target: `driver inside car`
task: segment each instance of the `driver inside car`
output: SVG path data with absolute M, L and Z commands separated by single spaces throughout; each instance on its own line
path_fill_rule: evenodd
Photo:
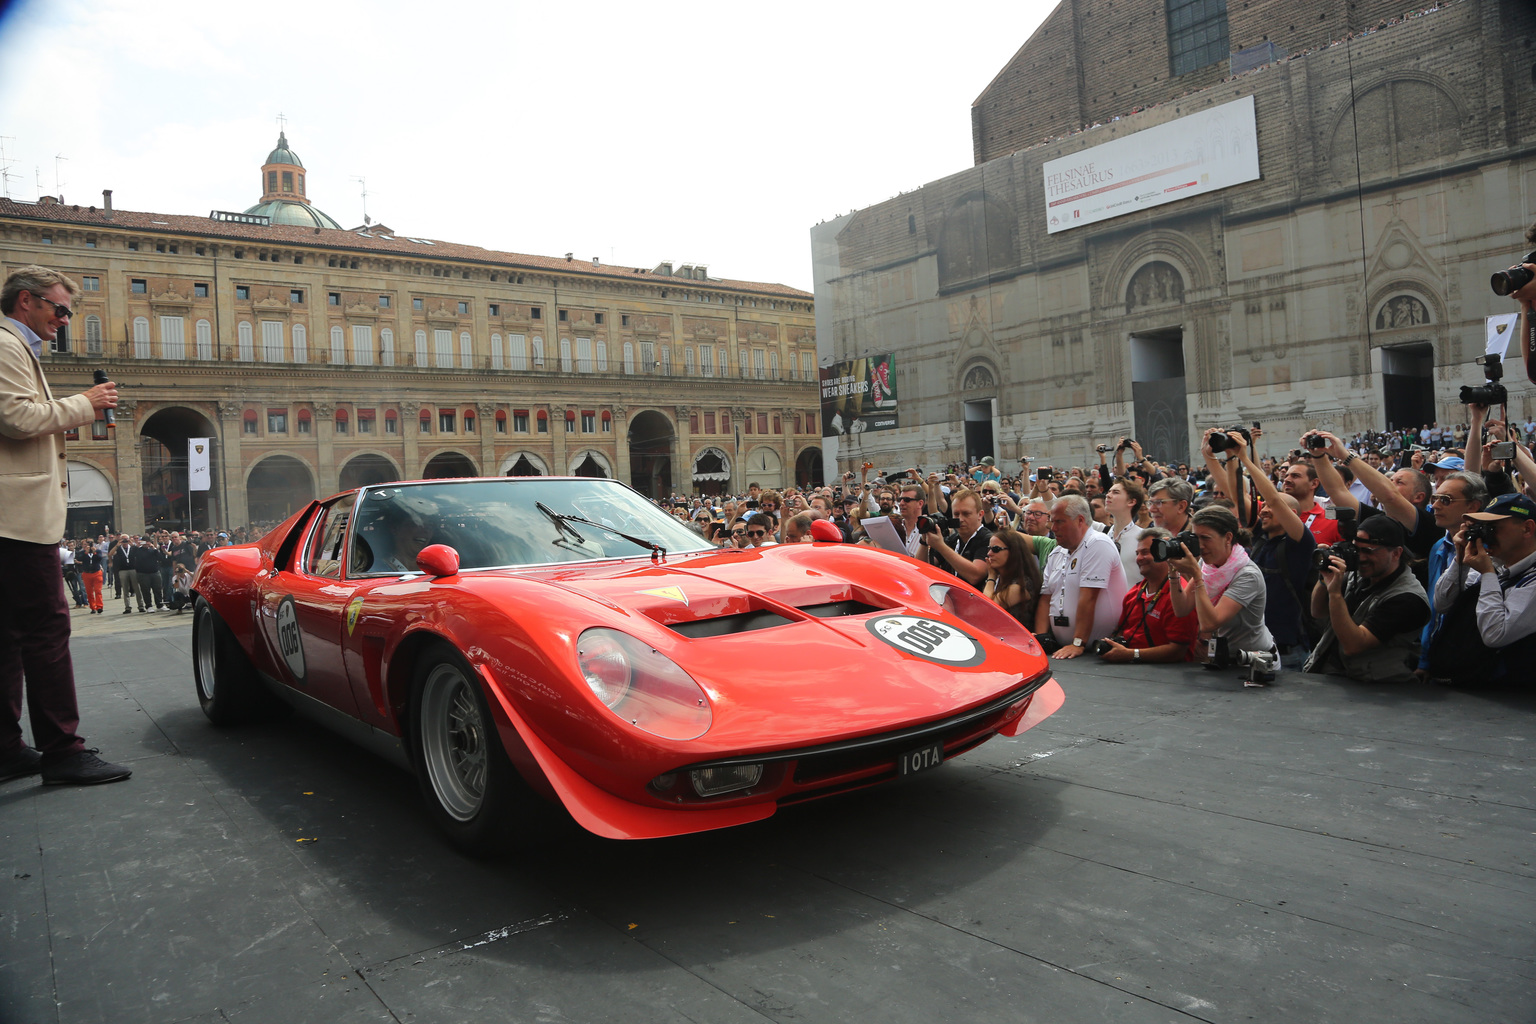
M 363 511 L 356 552 L 356 572 L 395 573 L 420 572 L 416 560 L 421 550 L 432 543 L 437 511 L 434 503 L 399 492 L 374 492 L 369 495 L 370 506 Z

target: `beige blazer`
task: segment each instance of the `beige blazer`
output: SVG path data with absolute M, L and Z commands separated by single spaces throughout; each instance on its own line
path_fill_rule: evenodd
M 96 414 L 85 394 L 54 400 L 41 367 L 31 348 L 8 318 L 0 315 L 0 536 L 37 544 L 55 544 L 63 537 L 66 519 L 68 486 L 64 431 L 92 423 Z

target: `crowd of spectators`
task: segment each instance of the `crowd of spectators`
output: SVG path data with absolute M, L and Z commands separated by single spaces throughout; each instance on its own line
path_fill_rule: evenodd
M 123 614 L 166 610 L 179 614 L 189 606 L 191 584 L 198 562 L 209 549 L 257 539 L 266 531 L 253 526 L 232 531 L 186 531 L 154 530 L 138 536 L 111 532 L 101 533 L 96 538 L 66 539 L 60 543 L 59 552 L 64 579 L 76 607 L 89 609 L 89 614 L 104 614 L 108 590 L 112 600 L 123 600 Z

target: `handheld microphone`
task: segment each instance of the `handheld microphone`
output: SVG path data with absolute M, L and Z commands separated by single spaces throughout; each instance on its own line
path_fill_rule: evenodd
M 98 385 L 109 382 L 109 378 L 107 374 L 104 370 L 97 368 L 93 374 L 93 382 Z M 110 407 L 103 410 L 105 422 L 110 426 L 115 426 L 115 410 Z

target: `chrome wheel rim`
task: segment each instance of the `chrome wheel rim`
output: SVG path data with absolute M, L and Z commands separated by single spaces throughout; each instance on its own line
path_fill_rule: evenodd
M 217 657 L 216 653 L 213 616 L 211 608 L 205 604 L 197 612 L 195 654 L 197 669 L 197 681 L 203 696 L 207 699 L 213 699 L 215 694 Z
M 440 805 L 455 821 L 467 822 L 478 813 L 484 802 L 488 759 L 486 726 L 476 695 L 460 669 L 450 664 L 440 664 L 433 668 L 424 683 L 420 712 L 424 767 Z

